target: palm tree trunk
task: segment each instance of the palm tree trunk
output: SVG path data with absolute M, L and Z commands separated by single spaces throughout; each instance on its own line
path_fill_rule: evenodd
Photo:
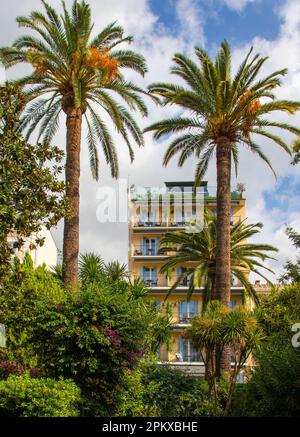
M 231 271 L 230 248 L 230 220 L 231 198 L 231 150 L 230 143 L 227 138 L 220 138 L 217 144 L 217 149 L 216 153 L 217 157 L 217 232 L 216 255 L 216 293 L 217 297 L 224 305 L 229 306 L 231 289 Z M 221 356 L 220 362 L 217 365 L 229 375 L 230 371 L 230 351 L 226 346 Z
M 228 306 L 230 301 L 230 289 L 231 283 L 230 279 L 231 275 L 230 254 L 230 220 L 231 198 L 231 190 L 230 186 L 231 174 L 231 153 L 230 144 L 227 139 L 222 138 L 220 142 L 217 145 L 217 232 L 216 255 L 216 289 L 217 295 L 223 304 Z
M 211 281 L 211 300 L 217 300 L 218 298 L 216 290 L 216 278 L 215 273 L 213 276 L 212 274 Z
M 76 288 L 78 283 L 78 266 L 79 244 L 79 198 L 80 162 L 81 130 L 82 124 L 82 114 L 81 110 L 73 107 L 66 110 L 67 118 L 66 124 L 67 128 L 66 157 L 65 180 L 66 178 L 66 195 L 68 203 L 68 214 L 65 219 L 64 226 L 63 257 L 63 277 L 65 285 L 68 287 Z

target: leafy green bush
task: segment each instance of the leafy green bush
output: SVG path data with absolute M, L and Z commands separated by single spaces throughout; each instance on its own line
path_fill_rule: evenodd
M 123 385 L 123 375 L 127 368 L 132 368 L 150 346 L 154 322 L 157 315 L 156 305 L 148 303 L 143 295 L 134 295 L 131 283 L 120 281 L 83 284 L 76 294 L 63 289 L 59 281 L 52 277 L 50 273 L 41 268 L 34 270 L 28 265 L 19 265 L 7 287 L 0 292 L 0 300 L 3 304 L 0 308 L 0 317 L 6 326 L 8 334 L 7 342 L 11 357 L 2 357 L 5 372 L 15 361 L 25 368 L 39 368 L 42 376 L 54 378 L 61 377 L 74 380 L 82 390 L 84 400 L 82 414 L 93 415 L 102 415 L 113 414 L 114 408 L 113 393 L 116 387 Z
M 300 362 L 300 350 L 293 347 L 291 343 L 291 336 L 284 333 L 278 333 L 272 335 L 267 341 L 261 351 L 257 353 L 256 358 L 258 362 L 258 366 L 249 383 L 245 385 L 244 389 L 236 392 L 232 414 L 236 416 L 275 416 L 288 417 L 295 416 L 300 417 L 300 380 L 299 376 Z
M 21 376 L 11 376 L 6 380 L 0 381 L 0 416 L 44 417 L 71 417 L 79 415 L 78 406 L 80 398 L 80 391 L 73 381 L 61 380 L 57 381 L 48 378 L 46 379 L 30 378 L 28 374 Z
M 207 384 L 203 379 L 189 376 L 179 370 L 175 370 L 167 365 L 159 365 L 153 362 L 147 360 L 143 360 L 138 368 L 126 375 L 125 388 L 119 395 L 119 405 L 117 411 L 117 415 L 124 416 L 148 416 L 183 417 L 208 416 L 212 415 L 214 411 L 214 403 L 209 397 Z
M 165 337 L 167 332 L 165 328 L 167 323 L 160 315 L 153 300 L 149 302 L 145 297 L 145 285 L 140 282 L 131 283 L 125 280 L 111 281 L 105 277 L 100 281 L 82 280 L 79 290 L 75 293 L 64 289 L 61 281 L 42 267 L 34 269 L 28 256 L 23 264 L 16 262 L 13 269 L 6 278 L 4 287 L 0 287 L 0 321 L 5 324 L 7 332 L 7 350 L 0 350 L 0 378 L 8 378 L 10 374 L 20 375 L 27 371 L 42 377 L 73 379 L 81 389 L 83 402 L 81 412 L 85 415 L 114 415 L 115 403 L 114 392 L 124 385 L 124 375 L 128 369 L 132 369 L 144 354 L 150 350 L 154 352 L 162 333 Z
M 291 340 L 293 334 L 291 330 L 293 324 L 300 321 L 300 283 L 290 286 L 286 286 L 282 291 L 274 293 L 263 300 L 258 312 L 268 335 L 260 350 L 256 351 L 255 356 L 257 366 L 249 383 L 242 388 L 238 387 L 235 394 L 234 403 L 231 415 L 238 416 L 300 416 L 300 380 L 299 376 L 300 362 L 300 349 L 293 347 Z
M 117 407 L 115 412 L 116 416 L 143 417 L 159 416 L 160 412 L 159 407 L 152 402 L 146 402 L 150 392 L 154 393 L 157 388 L 157 385 L 154 381 L 149 384 L 145 384 L 144 375 L 143 370 L 141 366 L 137 366 L 133 371 L 129 370 L 125 373 L 123 386 L 118 394 Z
M 0 321 L 6 326 L 7 351 L 0 349 L 0 361 L 6 361 L 17 362 L 19 366 L 36 367 L 36 358 L 32 350 L 30 340 L 34 322 L 34 314 L 37 303 L 40 299 L 46 299 L 52 303 L 65 301 L 66 293 L 59 281 L 55 279 L 51 273 L 46 270 L 45 266 L 41 266 L 34 269 L 32 261 L 28 253 L 26 255 L 23 263 L 15 259 L 11 270 L 2 281 L 0 285 Z

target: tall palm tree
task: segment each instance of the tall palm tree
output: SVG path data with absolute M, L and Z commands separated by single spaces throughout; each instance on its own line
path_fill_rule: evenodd
M 183 271 L 170 289 L 169 293 L 176 289 L 181 282 L 186 278 L 190 278 L 188 295 L 191 296 L 197 287 L 203 286 L 205 290 L 204 307 L 211 299 L 215 300 L 217 296 L 216 284 L 217 268 L 217 216 L 208 211 L 205 211 L 203 227 L 199 225 L 199 232 L 190 233 L 185 231 L 168 232 L 162 236 L 160 249 L 161 253 L 166 253 L 171 252 L 161 270 L 163 272 L 167 272 L 172 268 L 187 263 L 193 263 Z M 247 224 L 243 221 L 230 226 L 230 273 L 239 280 L 245 289 L 248 295 L 258 304 L 259 299 L 253 286 L 249 280 L 249 272 L 255 273 L 269 282 L 268 278 L 262 273 L 260 269 L 273 273 L 271 269 L 267 268 L 262 262 L 268 259 L 274 259 L 267 253 L 279 251 L 271 245 L 251 243 L 247 242 L 253 236 L 258 234 L 263 226 L 261 223 L 251 224 Z
M 60 117 L 63 112 L 66 117 L 66 195 L 69 202 L 69 213 L 65 220 L 64 231 L 63 260 L 64 281 L 66 285 L 76 287 L 78 279 L 79 228 L 79 190 L 81 135 L 83 121 L 87 127 L 87 139 L 92 175 L 97 180 L 99 173 L 99 163 L 97 143 L 100 143 L 113 177 L 118 177 L 118 160 L 116 147 L 106 122 L 107 115 L 128 147 L 131 161 L 134 155 L 130 139 L 130 135 L 139 147 L 143 145 L 142 133 L 129 110 L 138 110 L 144 117 L 147 113 L 147 109 L 140 96 L 143 91 L 133 83 L 124 79 L 122 69 L 131 69 L 142 75 L 146 72 L 145 60 L 141 55 L 117 46 L 133 41 L 131 36 L 124 36 L 123 28 L 115 23 L 110 24 L 94 37 L 91 36 L 93 28 L 90 6 L 84 1 L 74 1 L 72 11 L 68 11 L 64 2 L 62 2 L 63 11 L 60 16 L 46 1 L 42 0 L 45 12 L 34 11 L 27 17 L 23 16 L 16 18 L 19 26 L 28 28 L 31 32 L 17 39 L 12 46 L 0 49 L 0 58 L 6 67 L 27 63 L 34 67 L 34 72 L 20 79 L 15 82 L 23 87 L 27 102 L 27 106 L 21 121 L 20 128 L 25 129 L 27 139 L 39 126 L 38 141 L 51 142 L 60 125 Z M 121 97 L 127 106 L 119 103 Z
M 259 78 L 262 66 L 268 58 L 252 54 L 252 47 L 233 77 L 231 73 L 231 56 L 229 44 L 224 40 L 214 62 L 202 48 L 194 48 L 198 63 L 178 53 L 174 57 L 171 72 L 184 81 L 186 86 L 164 83 L 155 83 L 149 86 L 150 93 L 161 95 L 163 105 L 177 105 L 184 111 L 184 115 L 158 122 L 146 128 L 145 131 L 154 131 L 155 139 L 171 134 L 182 132 L 184 133 L 170 143 L 164 158 L 165 166 L 175 154 L 179 153 L 179 166 L 183 165 L 186 160 L 194 154 L 198 161 L 196 169 L 196 181 L 201 180 L 205 174 L 212 157 L 216 154 L 217 182 L 217 219 L 216 278 L 216 288 L 218 297 L 226 306 L 230 302 L 230 220 L 231 192 L 230 185 L 232 160 L 237 170 L 240 147 L 244 145 L 266 162 L 273 171 L 270 161 L 256 142 L 259 137 L 270 140 L 291 155 L 290 147 L 272 131 L 274 127 L 299 135 L 300 129 L 281 122 L 274 121 L 270 116 L 276 111 L 292 114 L 300 107 L 300 102 L 276 99 L 271 91 L 280 85 L 280 78 L 286 74 L 286 69 L 278 70 L 263 78 Z

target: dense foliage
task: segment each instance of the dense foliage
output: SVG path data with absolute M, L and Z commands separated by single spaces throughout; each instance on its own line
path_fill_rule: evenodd
M 198 377 L 193 377 L 186 374 L 179 370 L 175 370 L 168 366 L 159 365 L 150 360 L 143 360 L 135 370 L 127 372 L 125 383 L 125 388 L 119 393 L 119 403 L 117 411 L 117 415 L 126 416 L 152 416 L 175 417 L 191 417 L 208 416 L 213 415 L 214 409 L 214 404 L 209 395 L 207 383 L 202 379 Z
M 0 273 L 6 271 L 13 249 L 22 247 L 24 239 L 41 230 L 42 225 L 49 227 L 56 225 L 64 213 L 64 185 L 59 178 L 62 171 L 61 161 L 64 154 L 59 149 L 48 144 L 31 144 L 24 140 L 17 130 L 20 112 L 24 103 L 24 98 L 18 87 L 11 85 L 0 87 Z M 36 237 L 32 244 L 43 245 L 43 239 Z M 11 235 L 14 241 L 13 248 L 8 240 Z
M 207 306 L 202 316 L 193 320 L 191 328 L 188 328 L 186 334 L 192 341 L 195 347 L 201 351 L 202 360 L 205 364 L 206 378 L 209 383 L 209 390 L 213 395 L 217 403 L 218 396 L 218 388 L 220 377 L 218 369 L 218 355 L 221 355 L 226 347 L 231 351 L 231 361 L 233 364 L 230 375 L 228 379 L 229 384 L 227 398 L 223 414 L 228 415 L 231 406 L 233 395 L 239 372 L 242 370 L 250 355 L 254 350 L 259 348 L 263 337 L 263 331 L 257 318 L 253 312 L 242 306 L 231 311 L 225 306 L 218 301 L 211 301 Z
M 260 316 L 268 336 L 260 350 L 256 352 L 255 357 L 258 365 L 248 383 L 237 390 L 232 415 L 251 416 L 300 416 L 300 380 L 299 376 L 300 360 L 300 348 L 293 345 L 292 340 L 293 335 L 292 326 L 300 321 L 300 284 L 288 286 L 283 290 L 265 298 L 259 311 Z
M 0 380 L 0 416 L 27 417 L 71 417 L 79 415 L 79 411 L 80 391 L 74 382 L 61 380 L 57 381 L 49 378 L 32 378 L 26 374 L 22 376 L 11 375 L 7 380 Z
M 30 345 L 30 338 L 34 325 L 34 314 L 38 303 L 41 298 L 53 302 L 61 302 L 66 298 L 66 294 L 61 285 L 45 267 L 41 266 L 34 269 L 30 256 L 27 253 L 23 263 L 15 259 L 10 272 L 4 277 L 0 287 L 0 321 L 6 326 L 7 349 L 0 349 L 0 357 L 6 362 L 8 361 L 14 363 L 17 367 L 36 366 L 36 358 Z
M 0 291 L 0 318 L 7 328 L 7 351 L 2 349 L 0 357 L 0 373 L 4 379 L 10 374 L 22 375 L 27 370 L 35 369 L 39 377 L 43 377 L 72 379 L 82 390 L 82 414 L 96 415 L 111 414 L 114 410 L 114 391 L 123 385 L 124 372 L 133 368 L 146 351 L 152 351 L 158 343 L 156 336 L 160 335 L 159 325 L 164 328 L 164 324 L 154 302 L 146 300 L 144 284 L 132 284 L 126 280 L 112 281 L 103 279 L 101 283 L 85 280 L 76 294 L 63 289 L 60 281 L 52 274 L 42 267 L 34 269 L 28 255 L 23 264 L 16 262 L 10 275 L 6 279 L 5 286 Z
M 285 264 L 284 268 L 284 272 L 279 280 L 283 283 L 300 283 L 300 257 L 298 256 L 295 262 L 288 260 Z M 286 233 L 296 249 L 300 249 L 300 234 L 296 232 L 293 228 L 289 227 L 286 229 Z

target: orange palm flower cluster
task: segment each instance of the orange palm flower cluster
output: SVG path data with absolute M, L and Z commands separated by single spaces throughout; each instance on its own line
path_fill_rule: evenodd
M 251 113 L 255 112 L 260 109 L 261 105 L 260 101 L 257 99 L 256 99 L 250 103 L 249 108 L 248 108 Z
M 42 56 L 43 55 L 36 50 L 32 48 L 30 48 L 27 52 L 27 61 L 31 63 L 35 69 L 35 74 L 37 75 L 41 75 L 47 71 L 47 67 L 45 65 Z
M 243 134 L 247 139 L 249 136 L 251 127 L 253 123 L 255 116 L 256 112 L 260 109 L 261 105 L 259 99 L 254 99 L 248 103 L 247 113 L 243 128 Z M 252 95 L 253 93 L 251 90 L 247 90 L 242 93 L 241 101 L 242 105 L 245 102 L 246 98 Z
M 253 113 L 260 109 L 261 105 L 259 99 L 255 99 L 249 103 L 248 110 L 249 113 Z M 241 102 L 243 103 L 247 97 L 252 95 L 254 93 L 250 90 L 247 90 L 242 93 Z
M 94 47 L 90 48 L 86 57 L 86 65 L 90 67 L 94 67 L 104 69 L 106 73 L 105 75 L 106 79 L 110 80 L 116 77 L 118 73 L 118 61 L 110 57 L 108 53 L 108 49 L 103 50 L 101 51 Z
M 47 72 L 47 68 L 44 64 L 44 62 L 41 58 L 40 60 L 38 60 L 33 64 L 35 68 L 35 71 L 36 75 L 41 75 Z

